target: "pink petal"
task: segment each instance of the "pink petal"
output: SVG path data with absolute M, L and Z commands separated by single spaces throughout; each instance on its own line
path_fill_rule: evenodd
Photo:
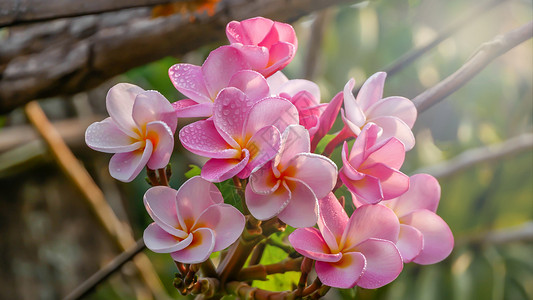
M 193 225 L 205 210 L 210 206 L 223 203 L 223 198 L 220 192 L 214 184 L 203 179 L 199 176 L 195 176 L 185 182 L 176 193 L 178 217 L 181 225 L 184 230 L 190 231 Z
M 148 140 L 146 140 L 144 149 L 139 149 L 131 152 L 119 153 L 115 154 L 110 160 L 109 167 L 109 171 L 111 176 L 116 179 L 125 182 L 131 182 L 142 170 L 148 161 L 152 153 L 153 149 L 152 143 Z
M 363 111 L 367 112 L 370 107 L 377 102 L 382 99 L 385 79 L 387 74 L 384 72 L 377 72 L 367 79 L 361 88 L 357 96 L 357 102 Z
M 142 142 L 134 139 L 121 130 L 110 117 L 108 117 L 102 121 L 93 123 L 88 127 L 85 133 L 85 140 L 87 145 L 91 148 L 95 150 L 107 153 L 113 153 L 128 152 L 136 150 L 142 147 Z
M 291 44 L 283 42 L 280 42 L 271 46 L 269 50 L 269 56 L 268 67 L 262 70 L 257 70 L 266 77 L 267 77 L 278 71 L 282 69 L 289 64 L 294 57 L 296 50 L 296 48 Z
M 426 209 L 433 212 L 436 212 L 441 194 L 441 189 L 437 180 L 432 176 L 428 174 L 416 174 L 410 177 L 410 183 L 409 190 L 398 198 L 386 202 L 390 208 L 394 210 L 399 218 L 414 211 L 420 209 Z
M 250 176 L 249 185 L 252 191 L 255 193 L 264 195 L 269 194 L 277 190 L 281 183 L 280 179 L 276 177 L 273 171 L 272 161 L 269 161 L 262 167 L 254 171 Z
M 368 157 L 370 153 L 372 153 L 375 144 L 378 138 L 381 128 L 375 124 L 369 123 L 364 126 L 353 145 L 352 149 L 348 158 L 351 165 L 358 168 Z
M 174 139 L 173 134 L 171 130 L 167 125 L 167 124 L 160 121 L 155 121 L 147 124 L 146 127 L 146 138 L 150 140 L 153 146 L 153 151 L 151 156 L 147 163 L 148 168 L 155 170 L 156 169 L 164 168 L 168 164 L 173 150 L 174 144 Z
M 266 79 L 268 84 L 270 88 L 270 95 L 275 96 L 279 96 L 282 87 L 285 83 L 289 81 L 289 79 L 280 71 L 278 71 L 270 76 Z
M 272 218 L 278 215 L 287 205 L 291 197 L 291 193 L 285 185 L 280 185 L 276 190 L 269 194 L 258 194 L 253 191 L 250 184 L 246 188 L 245 195 L 246 203 L 248 208 L 253 216 L 259 220 L 267 220 Z
M 274 26 L 277 32 L 280 41 L 289 42 L 287 43 L 293 44 L 296 49 L 297 47 L 298 43 L 296 35 L 294 29 L 290 24 L 278 22 L 274 22 Z
M 254 102 L 263 98 L 269 96 L 269 91 L 270 89 L 266 80 L 261 74 L 255 71 L 249 70 L 244 70 L 236 73 L 231 79 L 228 86 L 234 87 L 242 91 L 248 98 Z
M 381 185 L 379 179 L 372 176 L 365 175 L 362 179 L 358 180 L 352 180 L 345 175 L 345 172 L 340 172 L 338 176 L 352 194 L 352 197 L 357 197 L 357 200 L 363 203 L 368 204 L 375 204 L 383 200 L 383 193 Z
M 322 237 L 318 229 L 312 227 L 308 228 L 297 228 L 294 232 L 290 234 L 288 238 L 290 243 L 296 251 L 305 256 L 310 258 L 314 260 L 326 262 L 335 262 L 339 261 L 342 257 L 342 253 L 331 254 L 329 249 L 326 243 Z
M 369 150 L 370 154 L 366 157 L 365 161 L 361 167 L 369 166 L 375 163 L 381 163 L 391 168 L 400 169 L 404 161 L 405 157 L 405 148 L 402 142 L 395 138 L 391 138 L 382 143 L 376 145 Z
M 165 97 L 156 91 L 146 91 L 137 95 L 133 108 L 132 116 L 139 129 L 150 122 L 157 121 L 162 121 L 170 128 L 172 136 L 174 134 L 177 124 L 177 120 L 174 109 Z
M 291 159 L 292 159 L 299 153 L 310 152 L 310 146 L 309 133 L 303 126 L 299 125 L 289 125 L 283 133 L 280 151 L 276 158 L 275 162 L 275 166 L 282 165 L 282 171 L 287 167 Z
M 380 141 L 384 141 L 392 137 L 399 139 L 405 146 L 405 151 L 409 151 L 414 147 L 415 143 L 415 139 L 413 134 L 411 130 L 408 125 L 398 118 L 394 117 L 377 117 L 367 121 L 374 123 L 384 130 L 379 138 Z
M 343 235 L 342 240 L 343 248 L 345 252 L 353 251 L 358 244 L 370 238 L 374 238 L 388 240 L 394 243 L 397 241 L 400 229 L 400 225 L 397 217 L 392 210 L 382 205 L 363 205 L 355 210 L 355 211 L 350 218 Z
M 333 161 L 324 156 L 311 153 L 299 153 L 290 161 L 290 165 L 294 167 L 295 173 L 291 176 L 302 181 L 308 185 L 319 199 L 325 197 L 334 188 L 337 181 L 337 168 Z
M 244 228 L 245 222 L 245 217 L 237 209 L 230 205 L 226 204 L 217 204 L 209 207 L 201 214 L 192 228 L 194 230 L 198 228 L 210 228 L 215 234 L 215 245 L 212 252 L 223 250 L 229 246 L 239 238 Z
M 424 265 L 436 263 L 446 258 L 451 252 L 453 250 L 454 240 L 451 230 L 443 219 L 429 210 L 422 209 L 416 211 L 401 218 L 400 221 L 403 224 L 409 225 L 416 228 L 422 233 L 424 241 L 424 247 L 422 251 L 413 261 L 413 262 Z
M 143 200 L 146 209 L 151 218 L 154 220 L 157 225 L 170 234 L 183 239 L 187 237 L 187 233 L 181 229 L 187 229 L 181 227 L 177 213 L 176 201 L 177 191 L 171 188 L 163 186 L 157 186 L 149 189 L 144 195 Z
M 307 92 L 311 95 L 310 99 L 314 100 L 312 104 L 317 106 L 320 102 L 320 91 L 319 86 L 315 83 L 311 81 L 303 79 L 294 79 L 286 82 L 280 87 L 278 93 L 286 93 L 292 97 L 299 93 L 303 91 Z
M 329 131 L 332 127 L 336 119 L 343 102 L 344 97 L 342 92 L 338 92 L 335 96 L 330 102 L 324 111 L 321 115 L 319 119 L 319 126 L 315 134 L 314 134 L 311 146 L 311 150 L 314 151 L 318 143 Z
M 147 248 L 154 252 L 159 253 L 169 253 L 183 249 L 188 246 L 189 246 L 193 238 L 192 234 L 186 235 L 186 239 L 177 239 L 176 236 L 170 234 L 164 230 L 155 223 L 151 223 L 145 230 L 143 236 L 144 241 Z
M 370 238 L 357 245 L 357 249 L 363 254 L 366 260 L 366 268 L 359 280 L 357 281 L 357 285 L 363 288 L 372 289 L 381 287 L 391 282 L 398 277 L 403 268 L 402 258 L 394 243 L 386 240 Z
M 239 148 L 245 142 L 244 139 L 243 129 L 245 125 L 245 121 L 250 109 L 254 102 L 248 98 L 246 96 L 241 90 L 233 87 L 229 87 L 222 90 L 217 97 L 214 106 L 213 118 L 216 129 L 226 142 L 234 148 Z
M 341 156 L 343 164 L 343 166 L 340 172 L 350 181 L 363 179 L 365 175 L 357 170 L 360 164 L 357 160 L 361 160 L 363 156 L 358 156 L 360 157 L 356 160 L 357 159 L 354 159 L 354 165 L 352 165 L 348 159 L 349 154 L 348 153 L 348 145 L 346 141 L 345 141 L 342 148 Z
M 353 123 L 356 127 L 361 127 L 365 124 L 366 118 L 361 106 L 356 100 L 352 93 L 352 91 L 355 85 L 355 81 L 352 77 L 346 84 L 343 91 L 344 101 L 345 115 L 346 119 Z
M 206 87 L 204 78 L 201 67 L 189 64 L 177 64 L 169 68 L 169 76 L 171 81 L 177 90 L 187 97 L 188 97 L 198 103 L 205 103 L 212 102 L 215 97 L 211 97 Z
M 342 259 L 337 262 L 327 262 L 317 261 L 315 265 L 315 269 L 319 279 L 325 285 L 338 288 L 350 288 L 354 287 L 357 281 L 365 271 L 366 265 L 366 259 L 361 253 L 355 252 L 351 252 L 342 254 Z
M 126 83 L 119 83 L 111 88 L 108 92 L 106 98 L 106 107 L 109 114 L 119 128 L 128 135 L 134 138 L 139 138 L 139 134 L 136 132 L 137 126 L 132 117 L 133 106 L 136 96 L 144 91 L 143 89 L 135 85 Z
M 400 119 L 404 122 L 411 128 L 412 128 L 416 120 L 417 115 L 417 111 L 412 101 L 406 98 L 398 96 L 391 96 L 383 99 L 377 102 L 373 105 L 366 111 L 367 119 L 372 119 L 381 116 L 391 116 L 396 117 Z
M 256 70 L 263 70 L 267 66 L 269 58 L 269 51 L 266 47 L 262 47 L 254 45 L 245 45 L 238 43 L 232 43 L 231 46 L 239 50 L 243 58 L 249 65 L 249 69 Z
M 289 225 L 296 228 L 305 227 L 310 227 L 316 224 L 318 216 L 318 201 L 310 188 L 304 183 L 298 180 L 289 180 L 288 177 L 286 182 L 289 189 L 291 191 L 290 200 L 286 207 L 277 215 L 279 219 Z
M 239 178 L 246 178 L 250 176 L 251 172 L 257 168 L 259 168 L 272 159 L 278 152 L 280 148 L 280 139 L 281 139 L 279 131 L 273 126 L 267 126 L 256 132 L 250 139 L 246 145 L 245 150 L 249 151 L 250 157 L 249 162 L 243 170 L 243 174 L 239 174 Z
M 221 46 L 210 53 L 202 66 L 202 72 L 205 82 L 208 91 L 211 99 L 215 99 L 218 93 L 224 88 L 228 87 L 229 82 L 233 75 L 239 71 L 250 68 L 240 53 L 236 48 L 229 46 Z
M 252 135 L 264 127 L 274 125 L 280 132 L 284 132 L 287 127 L 292 124 L 299 124 L 299 118 L 297 108 L 289 101 L 280 97 L 267 97 L 253 105 L 247 118 L 245 128 L 243 135 Z
M 422 233 L 414 227 L 407 225 L 401 223 L 399 237 L 396 245 L 402 257 L 404 263 L 408 263 L 418 256 L 422 250 L 424 246 L 424 242 Z
M 206 261 L 210 255 L 213 251 L 215 244 L 215 234 L 211 229 L 207 228 L 200 228 L 192 233 L 193 237 L 191 244 L 187 247 L 181 250 L 171 253 L 171 257 L 176 261 L 183 263 L 191 264 L 196 263 L 200 263 Z
M 401 172 L 397 170 L 391 168 L 381 163 L 376 163 L 370 167 L 361 171 L 369 175 L 370 176 L 379 179 L 379 184 L 380 184 L 383 197 L 383 200 L 391 199 L 399 196 L 406 192 L 409 188 L 409 177 Z M 364 192 L 360 194 L 364 196 Z
M 181 100 L 171 103 L 174 109 L 177 117 L 181 118 L 182 117 L 186 118 L 205 117 L 210 117 L 213 113 L 213 102 L 200 103 L 200 104 L 190 99 Z
M 258 45 L 256 44 L 260 43 L 271 30 L 274 23 L 273 21 L 262 17 L 255 17 L 253 18 L 247 19 L 240 22 L 236 21 L 233 21 L 228 24 L 226 28 L 226 33 L 230 42 L 237 42 Z
M 228 144 L 220 135 L 216 128 L 212 119 L 203 120 L 192 123 L 182 128 L 179 133 L 179 138 L 183 146 L 188 150 L 198 155 L 214 158 L 229 158 L 240 157 L 240 152 Z
M 212 182 L 221 182 L 225 180 L 229 179 L 239 174 L 245 168 L 248 163 L 250 158 L 248 150 L 244 149 L 243 152 L 245 156 L 241 159 L 218 159 L 214 158 L 207 161 L 204 165 L 202 169 L 201 176 L 205 179 Z
M 344 232 L 349 219 L 344 209 L 334 194 L 330 192 L 326 197 L 319 199 L 319 210 L 318 227 L 324 239 L 332 251 L 340 251 L 339 247 Z

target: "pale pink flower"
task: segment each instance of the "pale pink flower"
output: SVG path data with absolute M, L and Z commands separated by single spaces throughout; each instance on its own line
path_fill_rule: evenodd
M 363 288 L 374 289 L 385 285 L 397 278 L 403 268 L 402 258 L 395 245 L 400 228 L 396 215 L 388 208 L 381 205 L 365 205 L 358 208 L 349 218 L 332 192 L 326 197 L 319 201 L 319 211 L 318 228 L 298 228 L 289 236 L 289 240 L 294 249 L 304 256 L 316 260 L 315 269 L 320 281 L 326 285 L 339 288 L 350 288 L 356 285 Z
M 297 39 L 293 27 L 289 24 L 277 22 L 261 17 L 256 17 L 240 21 L 231 21 L 226 28 L 226 34 L 232 46 L 240 50 L 253 69 L 267 77 L 279 70 L 283 69 L 293 58 L 297 49 Z
M 271 95 L 279 96 L 288 99 L 298 109 L 299 115 L 299 124 L 305 127 L 309 132 L 311 139 L 317 131 L 320 125 L 320 117 L 328 105 L 327 103 L 320 103 L 320 90 L 317 84 L 311 81 L 303 79 L 297 79 L 289 80 L 280 70 L 267 79 L 270 89 Z
M 346 126 L 355 136 L 359 135 L 363 127 L 368 123 L 374 123 L 383 129 L 378 139 L 385 140 L 391 137 L 396 137 L 404 144 L 406 151 L 412 149 L 415 143 L 414 136 L 411 129 L 415 122 L 417 115 L 417 111 L 414 105 L 409 99 L 398 96 L 389 97 L 382 99 L 384 83 L 387 74 L 383 72 L 378 72 L 370 77 L 362 86 L 356 99 L 352 93 L 355 83 L 353 78 L 348 81 L 344 88 L 344 111 L 342 117 Z
M 112 87 L 109 91 L 106 98 L 106 107 L 110 116 L 102 121 L 91 124 L 87 129 L 85 135 L 86 144 L 91 148 L 98 151 L 109 153 L 117 153 L 110 159 L 109 168 L 111 176 L 121 181 L 130 182 L 139 174 L 145 165 L 151 169 L 163 168 L 168 164 L 174 145 L 174 134 L 177 124 L 177 120 L 173 108 L 166 98 L 157 91 L 146 91 L 135 85 L 125 83 L 121 83 Z
M 398 217 L 400 222 L 400 231 L 397 246 L 402 256 L 405 263 L 412 262 L 425 265 L 436 263 L 443 260 L 453 251 L 454 241 L 453 235 L 449 227 L 443 219 L 436 214 L 437 209 L 440 197 L 440 186 L 437 180 L 433 176 L 426 174 L 416 174 L 410 177 L 410 186 L 407 192 L 396 198 L 386 201 L 379 202 L 392 209 Z M 359 201 L 353 201 L 356 206 L 363 205 Z
M 329 159 L 320 155 L 309 153 L 310 149 L 309 133 L 305 128 L 299 125 L 290 125 L 285 131 L 282 138 L 281 149 L 274 159 L 266 164 L 261 168 L 251 174 L 249 183 L 246 188 L 246 203 L 252 215 L 260 220 L 266 220 L 276 216 L 282 221 L 293 227 L 308 227 L 316 224 L 318 211 L 318 199 L 325 197 L 335 186 L 337 178 L 337 166 Z
M 169 70 L 169 76 L 176 89 L 190 99 L 178 100 L 172 104 L 176 111 L 177 117 L 209 117 L 212 115 L 213 105 L 219 92 L 226 87 L 235 87 L 241 90 L 252 100 L 258 100 L 268 96 L 269 88 L 265 78 L 257 72 L 251 70 L 249 65 L 238 50 L 230 46 L 222 46 L 212 51 L 201 67 L 189 64 L 182 63 L 172 66 Z
M 298 113 L 295 107 L 285 99 L 277 97 L 268 97 L 258 101 L 250 99 L 240 90 L 236 88 L 230 87 L 221 91 L 214 105 L 213 115 L 211 119 L 199 121 L 186 126 L 179 132 L 179 137 L 184 147 L 193 153 L 210 158 L 202 169 L 202 177 L 212 182 L 221 182 L 236 175 L 242 178 L 247 178 L 253 169 L 261 166 L 275 156 L 279 149 L 281 136 L 280 131 L 284 131 L 287 126 L 298 122 Z
M 383 141 L 378 141 L 378 136 L 380 129 L 377 125 L 371 123 L 366 125 L 356 139 L 349 154 L 348 151 L 348 144 L 344 142 L 342 153 L 343 166 L 339 173 L 339 177 L 349 190 L 360 202 L 368 204 L 375 204 L 382 200 L 387 200 L 398 196 L 406 192 L 409 187 L 409 177 L 401 172 L 399 170 L 405 158 L 405 151 L 403 143 L 393 137 Z
M 211 253 L 225 249 L 239 238 L 244 228 L 245 218 L 237 209 L 228 204 L 224 204 L 222 195 L 215 185 L 197 176 L 190 179 L 183 184 L 178 191 L 165 186 L 158 186 L 150 188 L 144 195 L 144 204 L 149 214 L 154 221 L 145 229 L 143 238 L 148 249 L 158 253 L 170 253 L 172 258 L 176 261 L 189 264 L 202 262 L 208 259 Z

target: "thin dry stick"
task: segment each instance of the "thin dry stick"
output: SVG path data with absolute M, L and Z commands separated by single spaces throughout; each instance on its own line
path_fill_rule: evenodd
M 481 163 L 490 162 L 519 153 L 533 149 L 533 133 L 518 135 L 499 144 L 476 148 L 468 150 L 447 161 L 431 166 L 421 168 L 412 173 L 427 173 L 439 178 L 447 177 L 467 169 L 473 166 Z
M 383 69 L 390 76 L 398 72 L 419 58 L 433 48 L 470 23 L 477 18 L 483 15 L 483 13 L 487 12 L 494 7 L 506 1 L 507 0 L 491 0 L 484 3 L 471 10 L 439 33 L 435 38 L 426 44 L 410 51 L 399 58 L 391 64 Z
M 482 70 L 491 62 L 496 58 L 525 41 L 533 37 L 533 21 L 522 26 L 503 35 L 495 37 L 494 39 L 482 45 L 478 51 L 459 69 L 454 73 L 433 87 L 425 91 L 413 99 L 419 113 L 423 112 L 443 99 L 461 87 Z
M 315 19 L 312 25 L 309 40 L 307 47 L 307 52 L 305 58 L 305 62 L 303 65 L 303 78 L 310 80 L 313 80 L 316 75 L 319 65 L 319 61 L 320 53 L 322 48 L 321 46 L 325 31 L 325 28 L 329 21 L 331 13 L 329 9 L 325 9 L 316 13 L 315 14 Z
M 64 298 L 64 300 L 68 300 L 79 299 L 86 295 L 95 287 L 100 283 L 108 278 L 112 274 L 116 271 L 120 269 L 123 265 L 129 261 L 136 255 L 140 253 L 146 247 L 142 238 L 140 238 L 133 247 L 123 252 L 117 256 L 109 263 L 103 268 L 98 271 L 85 281 L 81 284 L 73 291 Z
M 82 193 L 94 211 L 99 221 L 103 226 L 106 231 L 117 243 L 121 250 L 125 250 L 135 245 L 135 241 L 131 232 L 116 216 L 110 206 L 105 200 L 103 193 L 94 182 L 87 171 L 75 157 L 48 119 L 39 105 L 36 101 L 32 101 L 25 106 L 25 113 L 32 124 L 42 137 L 49 147 L 55 159 L 63 171 Z M 160 280 L 147 257 L 144 255 L 139 255 L 134 260 L 134 262 L 144 280 L 156 297 L 161 299 L 168 298 Z

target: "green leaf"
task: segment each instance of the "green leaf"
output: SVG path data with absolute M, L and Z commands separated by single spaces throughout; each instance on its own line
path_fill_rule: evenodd
M 281 274 L 273 274 L 267 276 L 267 281 L 254 281 L 252 286 L 263 289 L 267 290 L 276 291 L 281 291 L 292 290 L 298 283 L 300 276 L 300 272 L 291 271 Z M 288 257 L 288 254 L 282 250 L 278 248 L 273 246 L 267 245 L 265 249 L 260 263 L 264 265 L 273 264 L 279 262 Z
M 324 138 L 321 139 L 316 148 L 315 153 L 322 153 L 327 145 L 336 135 L 334 134 L 326 134 Z
M 221 192 L 224 199 L 224 202 L 233 206 L 242 212 L 242 202 L 240 197 L 236 189 L 232 179 L 227 180 L 219 183 L 215 183 L 215 184 L 219 190 Z
M 189 167 L 191 169 L 184 174 L 187 179 L 191 178 L 195 176 L 199 176 L 201 173 L 201 168 L 198 166 L 191 164 L 188 165 Z

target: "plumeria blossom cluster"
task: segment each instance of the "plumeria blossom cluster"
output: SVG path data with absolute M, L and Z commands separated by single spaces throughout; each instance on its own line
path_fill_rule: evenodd
M 258 243 L 288 225 L 297 229 L 288 236 L 288 241 L 302 261 L 302 277 L 307 276 L 308 265 L 313 263 L 320 285 L 341 288 L 378 288 L 391 282 L 401 273 L 404 263 L 432 264 L 445 259 L 452 251 L 454 240 L 449 227 L 436 213 L 441 189 L 435 178 L 426 174 L 417 174 L 410 177 L 400 171 L 407 151 L 414 147 L 415 141 L 411 129 L 418 113 L 410 100 L 397 96 L 382 98 L 386 74 L 381 72 L 372 75 L 362 86 L 357 95 L 351 93 L 356 83 L 352 78 L 329 103 L 322 103 L 319 86 L 311 81 L 300 79 L 289 80 L 281 71 L 293 59 L 298 46 L 294 30 L 290 25 L 258 17 L 227 24 L 226 31 L 229 43 L 212 51 L 201 66 L 182 63 L 169 67 L 170 82 L 187 98 L 171 103 L 156 91 L 146 91 L 134 85 L 122 83 L 111 88 L 106 99 L 109 118 L 90 125 L 86 132 L 86 144 L 95 150 L 114 154 L 109 164 L 110 175 L 121 181 L 130 182 L 146 167 L 153 186 L 144 195 L 145 208 L 154 221 L 144 232 L 145 245 L 154 252 L 169 253 L 182 273 L 181 292 L 206 292 L 219 293 L 225 289 L 208 289 L 190 274 L 202 267 L 202 275 L 217 280 L 222 284 L 235 280 L 250 281 L 243 267 Z M 168 186 L 165 170 L 173 150 L 177 118 L 197 118 L 179 130 L 178 139 L 185 149 L 207 159 L 199 175 L 188 180 L 177 190 Z M 241 211 L 224 202 L 224 197 L 215 184 L 231 180 L 242 201 Z M 349 217 L 344 208 L 344 198 L 338 199 L 333 193 L 343 186 L 347 187 L 356 210 Z M 216 269 L 209 255 L 230 247 Z M 338 165 L 328 157 L 339 147 L 342 158 Z M 340 131 L 328 135 L 338 117 L 344 125 Z M 305 279 L 302 285 L 293 293 L 304 295 Z M 159 182 L 154 170 L 159 170 Z M 321 140 L 324 147 L 317 147 Z

